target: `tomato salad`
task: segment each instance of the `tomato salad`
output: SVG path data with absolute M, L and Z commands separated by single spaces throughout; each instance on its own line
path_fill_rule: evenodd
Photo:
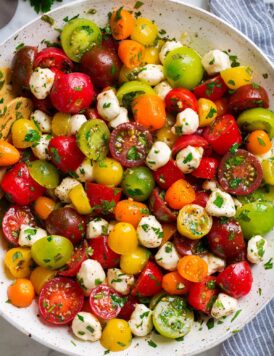
M 27 307 L 37 299 L 40 318 L 51 325 L 69 325 L 76 338 L 86 341 L 99 341 L 109 351 L 120 351 L 129 347 L 133 336 L 146 336 L 154 329 L 166 338 L 177 339 L 189 333 L 194 321 L 194 311 L 221 321 L 238 310 L 238 300 L 250 292 L 253 281 L 251 265 L 263 262 L 268 269 L 272 262 L 263 260 L 268 243 L 263 236 L 274 227 L 274 148 L 274 114 L 269 108 L 268 94 L 262 86 L 253 82 L 252 69 L 239 63 L 225 51 L 211 48 L 204 56 L 175 39 L 169 40 L 151 19 L 140 17 L 122 7 L 110 13 L 107 26 L 102 30 L 91 20 L 77 17 L 67 21 L 61 32 L 58 48 L 50 46 L 41 50 L 31 45 L 20 46 L 15 54 L 11 68 L 1 68 L 1 129 L 0 138 L 1 194 L 0 207 L 3 235 L 9 244 L 4 263 L 14 281 L 8 289 L 8 299 L 15 307 Z

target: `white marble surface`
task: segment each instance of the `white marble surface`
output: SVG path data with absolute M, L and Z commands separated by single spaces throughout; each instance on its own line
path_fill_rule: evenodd
M 0 318 L 0 356 L 31 356 L 29 355 L 38 356 L 61 356 L 64 355 L 41 345 L 20 332 L 10 325 L 4 319 Z M 7 26 L 0 30 L 0 42 L 2 42 L 22 26 L 32 20 L 37 16 L 33 9 L 29 5 L 27 1 L 20 0 L 15 15 L 11 21 Z M 207 8 L 208 4 L 207 0 L 184 0 L 185 3 L 189 3 L 203 8 Z M 198 356 L 217 356 L 220 354 L 218 346 L 209 351 L 201 354 Z M 73 2 L 73 0 L 63 0 L 63 4 Z

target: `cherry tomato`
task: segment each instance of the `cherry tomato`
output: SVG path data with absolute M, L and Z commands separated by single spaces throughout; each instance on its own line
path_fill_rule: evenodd
M 183 88 L 175 88 L 171 90 L 170 90 L 168 94 L 166 95 L 165 100 L 166 109 L 170 112 L 173 113 L 177 113 L 182 111 L 186 109 L 186 108 L 190 108 L 195 111 L 198 112 L 198 102 L 195 96 L 192 92 L 187 89 Z
M 128 200 L 122 200 L 116 205 L 115 212 L 115 217 L 117 221 L 131 223 L 136 229 L 142 217 L 150 215 L 149 214 L 149 210 L 146 205 L 140 202 L 137 202 L 130 199 L 126 199 Z
M 141 166 L 144 162 L 152 144 L 152 137 L 149 131 L 143 126 L 137 123 L 125 123 L 120 125 L 115 129 L 111 133 L 109 146 L 112 157 L 121 163 L 125 167 L 130 167 Z
M 68 324 L 76 315 L 82 308 L 84 301 L 84 295 L 82 290 L 78 283 L 69 278 L 63 277 L 58 277 L 51 280 L 45 284 L 41 291 L 38 302 L 39 306 L 39 312 L 43 319 L 47 322 L 51 324 L 57 325 L 61 325 Z
M 90 296 L 90 306 L 92 311 L 94 315 L 104 320 L 114 319 L 120 312 L 123 305 L 126 299 L 122 297 L 112 288 L 107 285 L 102 284 L 92 289 Z
M 204 191 L 196 191 L 195 194 L 195 201 L 194 199 L 193 204 L 196 204 L 201 206 L 205 208 L 208 200 L 209 198 L 209 194 Z
M 153 172 L 153 176 L 156 182 L 159 187 L 166 190 L 174 183 L 178 180 L 184 178 L 184 175 L 177 166 L 175 161 L 171 158 L 166 165 L 165 165 Z
M 129 68 L 134 68 L 140 66 L 143 61 L 145 47 L 141 44 L 135 41 L 131 40 L 124 40 L 119 43 L 118 53 L 119 57 L 125 66 Z
M 74 252 L 71 258 L 66 265 L 64 270 L 59 271 L 58 274 L 65 277 L 73 277 L 77 275 L 77 274 L 80 269 L 82 263 L 89 257 L 88 252 L 88 245 L 86 241 L 87 240 L 83 240 L 80 245 L 76 246 L 74 250 Z
M 150 20 L 146 18 L 137 18 L 134 23 L 134 27 L 131 35 L 131 39 L 136 41 L 146 46 L 149 46 L 153 44 L 158 34 L 158 28 L 156 24 Z
M 201 136 L 195 134 L 192 134 L 188 135 L 184 135 L 178 138 L 178 139 L 175 143 L 172 149 L 172 154 L 175 155 L 180 151 L 190 145 L 196 147 L 201 147 L 205 149 L 208 147 L 208 143 L 206 139 Z
M 193 92 L 197 98 L 204 98 L 209 99 L 214 101 L 219 99 L 222 98 L 227 91 L 228 89 L 220 75 L 216 76 L 216 77 L 209 79 L 203 83 L 194 88 Z
M 188 298 L 188 303 L 195 309 L 203 312 L 207 314 L 209 314 L 214 302 L 215 301 L 218 294 L 218 289 L 216 283 L 216 277 L 212 276 L 208 276 L 210 277 L 206 277 L 204 281 L 197 283 L 192 283 L 190 287 Z
M 208 268 L 207 264 L 201 257 L 192 255 L 188 255 L 181 258 L 178 263 L 177 267 L 178 271 L 181 276 L 189 281 L 194 282 L 196 283 L 201 282 L 207 277 L 208 273 Z
M 124 305 L 121 309 L 121 310 L 118 316 L 120 318 L 128 321 L 130 319 L 131 315 L 133 312 L 135 308 L 136 304 L 140 303 L 139 302 L 138 298 L 135 297 L 131 295 L 130 294 L 127 298 L 127 300 Z
M 157 188 L 155 188 L 152 193 L 149 202 L 149 206 L 152 213 L 159 221 L 163 222 L 167 222 L 172 223 L 170 222 L 175 222 L 177 218 L 176 213 L 168 207 L 166 202 L 165 201 L 165 192 L 161 191 Z
M 108 237 L 106 236 L 101 236 L 94 238 L 89 241 L 89 245 L 93 250 L 92 259 L 93 259 L 99 262 L 104 269 L 107 269 L 117 267 L 119 264 L 120 259 L 120 255 L 116 253 L 112 250 L 111 249 L 108 244 Z
M 228 114 L 229 112 L 228 102 L 228 98 L 226 97 L 224 97 L 222 98 L 215 101 L 214 102 L 215 106 L 216 105 L 217 114 L 217 118 L 219 116 L 225 115 L 223 114 Z
M 208 235 L 208 240 L 211 252 L 222 258 L 228 259 L 228 260 L 236 258 L 238 256 L 242 257 L 243 253 L 246 249 L 246 245 L 240 224 L 233 218 L 222 218 L 220 219 L 214 218 L 212 227 Z
M 188 293 L 190 287 L 192 283 L 185 279 L 176 271 L 171 271 L 173 272 L 166 273 L 163 277 L 162 284 L 162 288 L 168 293 L 172 295 L 180 295 Z
M 11 304 L 17 307 L 21 308 L 25 308 L 31 305 L 33 300 L 34 300 L 35 294 L 34 288 L 30 280 L 26 279 L 17 279 L 15 282 L 8 287 L 8 297 Z
M 208 126 L 205 129 L 203 135 L 204 137 L 218 154 L 223 155 L 228 152 L 228 151 L 233 144 L 240 144 L 242 141 L 241 133 L 235 119 L 232 115 L 227 114 L 219 117 Z
M 214 102 L 209 99 L 204 98 L 200 98 L 198 101 L 198 109 L 199 123 L 199 127 L 204 127 L 209 125 L 214 121 L 217 116 L 217 108 Z
M 215 176 L 217 171 L 218 165 L 218 160 L 212 157 L 202 157 L 200 164 L 195 170 L 191 172 L 192 175 L 198 178 L 209 179 L 213 179 Z
M 134 226 L 129 223 L 122 222 L 118 222 L 114 227 L 109 234 L 108 240 L 108 244 L 111 249 L 117 253 L 123 255 L 127 255 L 134 252 L 138 246 L 138 238 Z
M 197 255 L 201 255 L 206 253 L 208 252 L 206 243 L 207 241 L 206 239 L 194 240 L 192 240 L 186 237 L 176 234 L 173 241 L 177 251 L 181 256 Z
M 136 282 L 135 286 L 132 291 L 132 295 L 135 296 L 144 297 L 148 297 L 153 296 L 160 292 L 161 290 L 162 279 L 163 277 L 162 273 L 157 265 L 150 261 L 148 261 L 145 267 L 139 276 Z
M 224 70 L 220 72 L 220 74 L 225 83 L 229 88 L 233 90 L 237 89 L 242 86 L 249 84 L 252 82 L 252 78 L 253 72 L 251 68 L 247 66 L 240 66 L 236 67 L 232 67 Z
M 118 10 L 113 12 L 110 19 L 110 24 L 112 35 L 116 40 L 123 40 L 129 37 L 132 33 L 134 28 L 134 24 L 135 20 L 133 14 L 122 8 Z
M 88 75 L 81 73 L 74 72 L 74 73 L 65 74 L 61 74 L 55 75 L 55 79 L 50 95 L 51 100 L 54 107 L 59 111 L 64 113 L 68 113 L 75 114 L 86 108 L 90 106 L 94 98 L 94 91 L 92 83 Z
M 6 141 L 2 140 L 0 140 L 0 167 L 12 165 L 18 162 L 20 158 L 20 153 L 13 145 Z
M 261 130 L 255 130 L 249 134 L 246 142 L 246 146 L 248 151 L 255 155 L 260 155 L 266 153 L 270 150 L 272 149 L 272 143 L 270 139 L 268 134 L 265 131 Z
M 36 96 L 31 95 L 31 99 L 35 110 L 39 110 L 49 115 L 53 115 L 55 111 L 54 107 L 51 101 L 50 96 L 48 96 L 44 99 L 40 100 L 35 97 Z
M 66 56 L 63 50 L 55 47 L 48 47 L 43 49 L 36 55 L 33 66 L 34 68 L 38 67 L 45 68 L 52 68 L 52 67 L 56 68 L 61 71 L 66 72 L 64 73 L 70 72 L 73 70 L 74 66 L 73 62 Z
M 1 187 L 8 196 L 12 201 L 19 205 L 27 205 L 35 201 L 39 197 L 43 195 L 45 191 L 45 188 L 38 184 L 30 175 L 28 168 L 26 164 L 22 162 L 19 162 L 11 168 L 4 176 L 1 183 Z
M 242 149 L 238 149 L 235 153 L 229 152 L 223 157 L 220 163 L 218 170 L 218 179 L 221 186 L 225 191 L 231 194 L 242 195 L 247 195 L 251 193 L 259 187 L 262 181 L 263 172 L 262 171 L 261 165 L 257 158 L 252 154 Z
M 66 173 L 74 171 L 80 166 L 85 157 L 78 147 L 76 139 L 74 136 L 56 136 L 51 139 L 49 144 L 48 151 L 51 159 L 55 166 L 63 172 Z
M 252 273 L 251 269 L 249 265 L 246 261 L 242 261 L 234 264 L 232 264 L 227 267 L 218 275 L 217 279 L 217 283 L 224 292 L 232 297 L 237 298 L 237 299 L 246 295 L 250 292 L 252 286 L 253 280 Z

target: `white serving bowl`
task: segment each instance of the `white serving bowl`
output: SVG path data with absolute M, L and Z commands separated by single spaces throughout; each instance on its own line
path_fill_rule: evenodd
M 155 20 L 160 29 L 164 28 L 171 37 L 175 36 L 179 39 L 184 32 L 188 32 L 192 47 L 202 55 L 208 50 L 217 48 L 230 51 L 237 56 L 242 64 L 249 65 L 254 69 L 254 81 L 264 86 L 269 94 L 271 107 L 274 108 L 274 71 L 271 63 L 256 46 L 238 31 L 216 17 L 200 9 L 174 1 L 164 0 L 144 0 L 145 4 L 141 8 L 142 14 L 151 19 Z M 232 317 L 228 317 L 226 321 L 209 330 L 205 324 L 196 324 L 188 335 L 181 342 L 165 339 L 155 334 L 145 338 L 134 338 L 131 347 L 120 354 L 133 356 L 153 353 L 153 355 L 192 355 L 206 350 L 220 343 L 232 335 L 233 331 L 242 329 L 270 300 L 274 295 L 274 285 L 273 270 L 265 270 L 262 264 L 252 267 L 254 279 L 253 287 L 249 295 L 239 301 L 241 312 L 235 321 L 231 322 Z M 7 303 L 7 288 L 11 282 L 6 275 L 1 261 L 0 270 L 0 315 L 24 333 L 53 349 L 57 350 L 69 355 L 83 355 L 94 354 L 103 355 L 104 350 L 100 343 L 82 342 L 74 338 L 68 327 L 55 327 L 44 325 L 37 316 L 38 309 L 36 302 L 26 309 L 18 309 Z M 55 28 L 61 28 L 64 24 L 63 20 L 66 16 L 70 18 L 78 14 L 94 21 L 102 27 L 106 25 L 108 12 L 123 5 L 130 9 L 134 8 L 135 0 L 123 1 L 93 0 L 77 2 L 59 8 L 49 14 L 55 19 Z M 10 66 L 16 46 L 21 43 L 28 45 L 38 45 L 42 47 L 41 42 L 44 38 L 53 42 L 59 34 L 49 24 L 38 19 L 21 29 L 0 46 L 0 66 Z M 264 261 L 274 256 L 273 248 L 274 242 L 274 233 L 269 233 L 268 238 L 270 247 Z M 3 262 L 6 245 L 1 238 L 0 251 L 0 258 Z M 158 344 L 157 348 L 152 349 L 147 342 L 151 338 Z M 94 16 L 86 13 L 90 8 L 98 10 Z M 263 77 L 264 73 L 268 73 L 268 78 Z M 261 295 L 258 294 L 261 288 Z

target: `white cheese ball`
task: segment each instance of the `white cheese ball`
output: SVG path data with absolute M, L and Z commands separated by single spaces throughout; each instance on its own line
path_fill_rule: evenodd
M 107 281 L 108 285 L 115 289 L 117 292 L 123 295 L 128 295 L 130 292 L 131 288 L 134 284 L 134 276 L 123 273 L 121 269 L 115 268 L 109 268 L 107 274 Z
M 100 116 L 105 119 L 105 120 L 110 121 L 114 119 L 119 115 L 120 111 L 120 107 L 119 102 L 117 98 L 113 89 L 108 89 L 108 90 L 101 92 L 97 97 L 97 109 Z
M 219 189 L 215 189 L 217 190 L 212 191 L 210 195 L 206 205 L 206 209 L 207 213 L 213 216 L 219 217 L 222 216 L 231 217 L 235 216 L 236 212 L 235 204 L 231 195 Z
M 108 222 L 104 219 L 100 217 L 96 217 L 87 224 L 86 234 L 86 238 L 89 239 L 95 238 L 102 235 L 106 235 L 108 232 Z
M 143 217 L 139 223 L 137 229 L 137 234 L 140 244 L 146 247 L 150 248 L 154 248 L 159 247 L 162 241 L 163 235 L 163 230 L 161 225 L 153 215 L 148 215 L 150 216 Z
M 263 259 L 263 257 L 265 253 L 267 245 L 267 241 L 261 236 L 260 235 L 256 235 L 249 239 L 247 247 L 247 258 L 249 262 L 256 264 L 260 263 Z
M 31 114 L 31 118 L 39 128 L 39 130 L 43 133 L 50 133 L 51 131 L 51 117 L 47 115 L 47 114 L 40 110 L 36 110 Z
M 78 131 L 79 131 L 82 125 L 86 122 L 87 122 L 86 116 L 82 114 L 74 114 L 76 115 L 72 115 L 69 121 L 69 135 L 76 135 Z
M 141 81 L 143 81 L 152 86 L 154 86 L 160 83 L 164 78 L 163 66 L 162 65 L 152 64 L 147 64 L 141 68 L 138 74 L 138 79 Z
M 71 203 L 71 199 L 69 198 L 69 194 L 71 190 L 71 189 L 80 184 L 76 179 L 68 177 L 66 177 L 61 181 L 60 185 L 55 188 L 55 191 L 54 191 L 57 198 L 64 203 Z
M 152 170 L 156 170 L 163 166 L 167 164 L 167 163 L 170 159 L 171 155 L 171 150 L 169 146 L 164 142 L 160 141 L 156 141 L 152 146 L 146 158 L 146 163 L 148 167 Z
M 36 98 L 40 100 L 44 99 L 48 96 L 50 92 L 54 82 L 55 74 L 54 72 L 47 68 L 42 68 L 38 67 L 32 72 L 29 83 L 31 92 Z
M 176 121 L 175 125 L 171 129 L 173 133 L 179 136 L 184 135 L 192 134 L 196 132 L 199 126 L 199 117 L 197 113 L 192 109 L 188 108 L 178 113 L 176 117 Z
M 93 179 L 93 167 L 92 163 L 90 159 L 86 158 L 87 159 L 84 159 L 80 166 L 79 166 L 75 172 L 77 175 L 78 176 L 77 179 L 82 182 L 92 181 Z
M 176 157 L 176 163 L 178 168 L 185 174 L 190 173 L 197 168 L 200 164 L 203 154 L 204 151 L 202 147 L 194 147 L 190 145 L 180 151 L 179 152 Z
M 224 269 L 226 265 L 225 260 L 222 259 L 216 256 L 211 253 L 208 253 L 200 257 L 207 263 L 208 267 L 208 275 L 211 275 L 217 272 L 222 272 Z
M 230 315 L 236 311 L 238 307 L 238 301 L 234 298 L 227 295 L 223 293 L 220 293 L 217 298 L 212 307 L 211 312 L 212 317 L 216 319 L 220 319 L 229 315 Z
M 83 262 L 79 271 L 77 275 L 77 280 L 83 289 L 86 296 L 90 295 L 92 289 L 99 285 L 100 284 L 105 280 L 106 276 L 104 270 L 99 262 L 95 260 L 89 259 L 88 259 Z
M 48 149 L 49 143 L 52 137 L 52 136 L 47 134 L 43 134 L 42 136 L 41 134 L 39 141 L 32 146 L 32 151 L 36 158 L 43 160 L 49 160 L 50 158 L 48 151 Z
M 231 67 L 229 56 L 221 50 L 215 49 L 216 50 L 212 50 L 205 54 L 202 58 L 202 64 L 207 73 L 210 75 L 216 74 Z
M 126 123 L 130 121 L 128 117 L 128 110 L 126 108 L 120 107 L 120 111 L 118 115 L 115 119 L 111 120 L 109 124 L 111 126 L 109 127 L 115 128 L 121 124 Z
M 172 88 L 168 82 L 166 81 L 162 81 L 153 88 L 156 94 L 157 94 L 164 102 L 165 98 Z
M 168 41 L 163 45 L 159 54 L 159 58 L 162 64 L 164 64 L 164 62 L 169 52 L 177 48 L 179 48 L 183 47 L 182 43 L 178 41 L 172 40 L 174 41 Z
M 143 304 L 136 304 L 135 308 L 132 314 L 128 323 L 132 333 L 136 336 L 142 337 L 147 335 L 152 331 L 153 327 L 152 316 L 152 312 L 148 307 Z
M 207 180 L 203 182 L 202 187 L 205 190 L 209 190 L 213 191 L 217 189 L 218 187 L 219 189 L 219 185 L 217 181 L 213 179 L 211 180 Z
M 41 228 L 30 226 L 31 225 L 22 224 L 20 228 L 19 237 L 18 242 L 20 246 L 32 246 L 35 242 L 44 237 L 48 236 L 48 235 L 47 231 Z
M 176 270 L 177 265 L 179 261 L 180 257 L 173 243 L 169 241 L 162 246 L 160 248 L 156 254 L 155 256 L 155 260 L 159 266 L 160 266 L 169 271 L 173 271 Z
M 101 338 L 102 332 L 102 327 L 100 323 L 96 317 L 92 314 L 87 312 L 79 312 L 74 318 L 72 322 L 72 330 L 74 335 L 78 338 L 84 341 L 93 341 L 91 342 L 97 341 Z

